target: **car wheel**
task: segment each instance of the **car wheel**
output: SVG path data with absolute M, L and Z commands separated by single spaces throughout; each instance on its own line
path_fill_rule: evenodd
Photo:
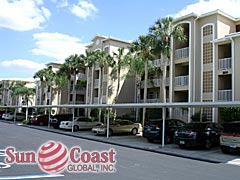
M 211 149 L 212 144 L 211 140 L 207 139 L 205 142 L 204 147 L 209 150 L 210 149 Z
M 73 130 L 75 131 L 79 131 L 79 127 L 76 125 L 74 125 Z
M 230 152 L 229 148 L 222 146 L 221 147 L 221 151 L 225 154 L 231 153 Z
M 44 125 L 43 122 L 40 122 L 39 125 L 42 126 Z
M 169 144 L 170 142 L 171 144 L 171 140 L 172 141 L 170 136 L 168 135 L 166 135 L 165 138 L 165 143 Z
M 131 132 L 134 136 L 135 135 L 138 133 L 138 129 L 137 128 L 133 128 Z

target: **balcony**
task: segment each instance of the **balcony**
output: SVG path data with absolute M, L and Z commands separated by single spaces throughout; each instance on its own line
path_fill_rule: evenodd
M 149 80 L 148 80 L 147 84 L 147 88 L 158 87 L 160 87 L 160 79 L 151 79 Z M 141 88 L 144 88 L 144 85 L 145 81 L 143 81 L 145 80 L 141 81 Z
M 218 100 L 221 101 L 232 101 L 232 90 L 219 90 L 218 93 Z
M 175 57 L 174 55 L 175 60 L 184 59 L 189 57 L 189 47 L 185 47 L 187 48 L 183 48 L 175 50 Z
M 175 86 L 178 87 L 188 86 L 189 78 L 188 74 L 187 76 L 181 76 L 175 77 Z
M 174 108 L 173 111 L 173 117 L 176 118 L 184 120 L 188 118 L 188 111 L 187 111 L 182 108 Z
M 99 104 L 99 97 L 94 97 L 94 104 Z M 107 97 L 106 96 L 102 96 L 102 103 L 106 103 Z
M 159 67 L 160 67 L 161 63 L 161 59 L 155 59 L 157 60 L 149 61 L 150 64 L 151 62 L 154 66 Z M 166 65 L 169 66 L 170 64 L 170 59 L 167 59 L 166 61 Z
M 159 97 L 158 99 L 146 99 L 146 103 L 159 103 L 160 101 Z M 141 98 L 140 103 L 144 103 L 144 100 L 142 99 Z
M 226 70 L 231 69 L 232 65 L 231 66 L 232 62 L 232 58 L 226 58 L 222 59 L 219 59 L 218 64 L 218 70 Z
M 78 74 L 78 79 L 81 80 L 86 80 L 86 76 L 87 77 L 85 74 L 81 73 Z
M 99 82 L 100 80 L 99 79 L 95 79 L 94 82 L 94 88 L 99 88 Z

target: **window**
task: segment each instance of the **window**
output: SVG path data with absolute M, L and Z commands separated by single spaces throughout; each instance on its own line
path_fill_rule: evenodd
M 109 47 L 105 47 L 104 50 L 106 53 L 109 53 L 110 49 Z
M 213 62 L 213 50 L 212 43 L 208 42 L 210 43 L 204 43 L 203 46 L 203 64 L 209 64 Z
M 206 36 L 214 34 L 213 33 L 213 26 L 211 25 L 209 25 L 203 28 L 203 36 Z
M 240 24 L 238 25 L 236 25 L 236 32 L 240 32 Z
M 203 72 L 203 93 L 211 93 L 213 90 L 213 72 L 211 71 L 206 71 L 208 72 Z

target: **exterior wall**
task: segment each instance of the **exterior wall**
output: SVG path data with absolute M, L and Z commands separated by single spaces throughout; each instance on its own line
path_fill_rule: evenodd
M 233 99 L 231 100 L 239 100 L 240 96 L 238 93 L 240 86 L 237 82 L 237 78 L 240 74 L 236 68 L 240 66 L 240 59 L 239 61 L 240 53 L 240 37 L 234 34 L 236 31 L 236 24 L 240 23 L 229 16 L 219 11 L 215 11 L 201 16 L 197 16 L 193 14 L 185 17 L 180 18 L 175 21 L 175 24 L 183 24 L 187 22 L 189 23 L 189 61 L 185 60 L 179 63 L 187 63 L 189 67 L 189 90 L 186 92 L 177 92 L 181 95 L 178 98 L 174 92 L 174 77 L 187 69 L 182 68 L 175 69 L 176 65 L 171 68 L 170 76 L 172 76 L 172 92 L 172 96 L 170 94 L 170 99 L 172 98 L 172 101 L 180 101 L 184 100 L 184 96 L 188 96 L 188 101 L 192 102 L 218 101 L 219 89 L 230 88 L 232 87 Z M 219 59 L 226 58 L 226 54 L 230 54 L 228 47 L 231 46 L 231 52 L 234 53 L 229 61 L 232 63 L 232 68 L 227 70 L 227 76 L 222 76 L 223 71 L 218 69 L 219 63 Z M 209 120 L 218 121 L 218 109 L 204 108 L 202 112 L 207 112 L 209 115 Z M 205 56 L 208 52 L 203 48 L 208 46 L 204 45 L 204 43 L 208 43 L 212 48 L 212 62 L 203 62 Z M 209 25 L 213 26 L 213 31 L 212 35 L 203 36 L 203 28 Z M 194 110 L 188 109 L 188 122 L 191 115 L 200 110 L 199 108 Z M 206 92 L 206 83 L 212 83 L 212 90 Z M 178 47 L 178 43 L 173 42 L 173 52 Z M 184 116 L 183 112 L 178 114 L 180 118 Z M 230 36 L 233 36 L 234 41 L 231 40 Z M 219 49 L 219 45 L 225 45 Z
M 110 37 L 100 36 L 96 36 L 92 41 L 94 42 L 87 48 L 94 51 L 99 50 L 105 51 L 108 47 L 108 52 L 112 57 L 114 52 L 118 54 L 118 48 L 120 47 L 124 47 L 125 49 L 125 55 L 128 51 L 127 49 L 130 44 L 130 43 L 115 39 Z M 100 89 L 100 70 L 97 65 L 94 67 L 89 69 L 87 76 L 88 89 L 87 98 L 88 99 L 87 103 L 93 104 L 94 103 L 99 103 Z M 112 68 L 110 67 L 105 67 L 104 69 L 103 86 L 103 104 L 107 103 L 110 104 L 114 103 L 115 98 L 116 96 L 117 84 L 117 80 L 116 78 L 112 78 L 110 74 L 111 74 Z M 120 92 L 118 102 L 134 102 L 135 92 L 135 88 L 131 88 L 135 83 L 133 78 L 131 78 L 125 79 L 121 78 L 120 85 Z M 118 116 L 119 115 L 126 113 L 130 113 L 132 111 L 129 109 L 117 109 Z M 127 74 L 126 73 L 130 70 L 126 68 L 121 70 L 121 75 Z M 92 75 L 93 77 L 93 82 L 92 79 Z M 92 91 L 93 88 L 93 93 Z
M 240 37 L 236 37 L 238 38 L 234 38 L 234 63 L 235 63 L 233 67 L 234 69 L 234 93 L 235 91 L 234 96 L 235 94 L 234 99 L 236 101 L 240 101 L 240 85 L 239 81 L 240 73 L 239 69 L 240 65 Z

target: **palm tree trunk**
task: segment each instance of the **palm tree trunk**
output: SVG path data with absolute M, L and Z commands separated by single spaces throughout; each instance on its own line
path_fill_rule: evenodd
M 137 74 L 136 82 L 137 90 L 137 103 L 141 102 L 140 101 L 140 95 L 141 81 L 141 76 L 140 78 Z M 136 120 L 138 123 L 139 117 L 139 108 L 137 108 L 136 111 Z
M 144 86 L 144 98 L 143 96 L 144 100 L 144 103 L 146 103 L 147 97 L 147 87 L 148 81 L 147 83 L 148 79 L 148 59 L 146 59 L 145 66 L 145 71 Z M 143 108 L 143 113 L 142 122 L 142 126 L 144 126 L 146 113 L 146 108 Z
M 116 101 L 114 103 L 116 104 L 118 100 L 119 93 L 120 87 L 121 74 L 121 70 L 122 69 L 118 68 L 117 75 L 117 85 L 116 96 L 114 101 Z M 117 115 L 117 109 L 115 107 L 114 117 L 114 121 Z
M 103 71 L 104 67 L 101 67 L 100 70 L 100 79 L 99 84 L 100 82 L 100 86 L 99 90 L 100 88 L 99 99 L 99 104 L 102 104 L 103 88 L 103 76 L 104 72 Z M 100 107 L 99 112 L 99 121 L 101 121 L 101 112 L 102 114 L 101 110 L 102 111 Z
M 85 101 L 87 101 L 84 103 L 88 104 L 89 100 L 88 92 L 89 90 L 89 84 L 88 79 L 89 67 L 87 67 L 86 69 L 86 73 L 87 77 L 86 75 L 87 80 L 86 87 L 86 97 Z M 90 116 L 88 113 L 90 109 L 88 108 L 86 108 L 85 111 L 85 116 L 91 117 Z
M 92 104 L 93 102 L 93 95 L 94 81 L 94 67 L 95 69 L 94 64 L 91 69 L 92 73 L 91 71 L 91 83 L 90 96 L 90 100 L 89 104 Z M 90 118 L 91 114 L 91 109 L 89 109 L 88 115 Z

